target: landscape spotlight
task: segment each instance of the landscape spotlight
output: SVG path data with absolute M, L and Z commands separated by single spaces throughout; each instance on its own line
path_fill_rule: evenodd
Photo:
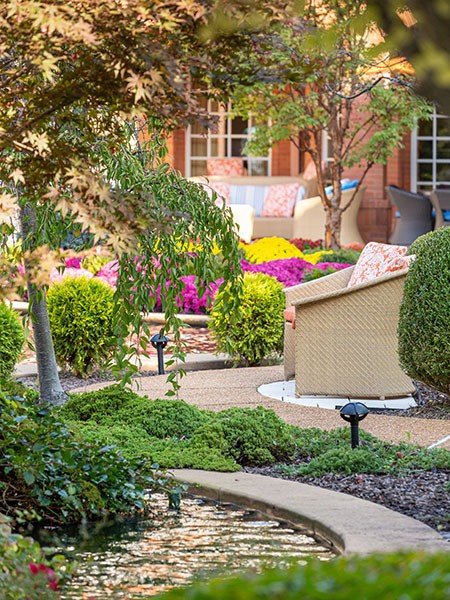
M 349 402 L 341 408 L 340 415 L 343 419 L 351 424 L 351 441 L 352 449 L 359 447 L 359 422 L 365 418 L 370 410 L 362 402 Z
M 158 367 L 158 374 L 164 374 L 164 367 L 163 350 L 166 346 L 169 340 L 170 339 L 160 333 L 153 335 L 150 341 L 153 347 L 157 349 Z

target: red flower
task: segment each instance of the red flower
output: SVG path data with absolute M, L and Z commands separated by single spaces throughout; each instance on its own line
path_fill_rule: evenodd
M 55 572 L 49 567 L 43 564 L 42 563 L 38 565 L 35 563 L 29 563 L 29 568 L 32 574 L 35 575 L 41 572 L 45 573 L 47 576 L 49 588 L 53 590 L 53 591 L 57 591 L 58 587 L 58 584 Z

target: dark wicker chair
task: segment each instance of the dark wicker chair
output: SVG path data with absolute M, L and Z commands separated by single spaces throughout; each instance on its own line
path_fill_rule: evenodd
M 435 229 L 445 226 L 447 227 L 450 226 L 450 221 L 445 219 L 445 214 L 444 216 L 443 211 L 450 211 L 450 189 L 437 189 L 432 191 L 430 195 L 430 200 L 435 211 Z
M 389 243 L 399 245 L 408 246 L 418 237 L 433 230 L 432 204 L 428 197 L 418 193 L 414 193 L 391 185 L 386 187 L 389 198 L 397 210 L 399 214 L 395 220 L 395 227 L 389 239 Z

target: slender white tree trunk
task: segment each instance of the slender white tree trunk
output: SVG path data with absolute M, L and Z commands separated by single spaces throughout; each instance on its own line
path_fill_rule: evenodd
M 46 299 L 45 290 L 39 290 L 29 281 L 27 285 L 30 315 L 32 320 L 34 343 L 36 354 L 40 400 L 55 405 L 63 404 L 69 398 L 62 388 L 59 377 L 53 342 L 51 334 Z M 25 248 L 32 249 L 37 227 L 37 222 L 35 210 L 29 203 L 22 205 L 20 214 L 22 234 Z M 24 268 L 27 270 L 27 263 Z

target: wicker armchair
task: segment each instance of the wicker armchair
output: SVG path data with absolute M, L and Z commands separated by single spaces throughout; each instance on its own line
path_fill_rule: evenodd
M 389 243 L 398 245 L 409 246 L 418 237 L 433 230 L 432 206 L 429 198 L 421 194 L 415 193 L 393 186 L 387 186 L 386 188 L 389 198 L 400 214 L 396 219 L 394 229 L 389 239 Z
M 320 279 L 286 289 L 287 306 L 295 305 L 295 329 L 287 321 L 285 332 L 285 379 L 291 379 L 295 375 L 296 395 L 327 395 L 339 397 L 368 398 L 400 397 L 416 391 L 412 382 L 399 367 L 397 351 L 397 332 L 398 314 L 407 268 L 381 276 L 371 281 L 348 288 L 347 285 L 354 267 L 350 267 Z
M 435 211 L 435 225 L 434 230 L 444 226 L 450 226 L 450 221 L 445 220 L 444 216 L 443 211 L 450 211 L 450 189 L 438 189 L 432 191 L 430 195 L 430 200 L 433 207 Z

